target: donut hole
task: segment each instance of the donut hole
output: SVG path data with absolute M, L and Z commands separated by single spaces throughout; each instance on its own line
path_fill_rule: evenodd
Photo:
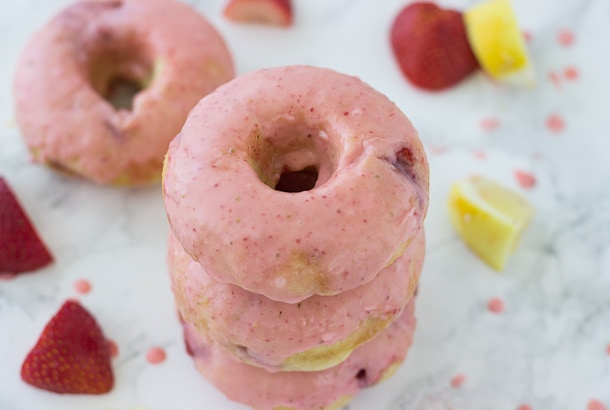
M 155 69 L 146 47 L 141 44 L 135 44 L 133 40 L 123 41 L 119 38 L 113 38 L 111 34 L 102 30 L 98 36 L 98 47 L 91 52 L 89 65 L 90 69 L 89 76 L 90 82 L 94 90 L 116 110 L 132 110 L 136 96 L 148 87 L 155 75 Z
M 317 169 L 313 166 L 309 166 L 299 171 L 294 171 L 286 170 L 282 172 L 277 183 L 274 188 L 275 190 L 285 192 L 301 192 L 310 190 L 314 188 L 319 175 Z
M 131 111 L 133 107 L 133 100 L 136 94 L 143 90 L 142 86 L 134 81 L 119 76 L 110 80 L 106 94 L 104 96 L 105 100 L 109 102 L 117 110 L 123 109 Z
M 312 190 L 326 182 L 335 170 L 336 159 L 333 151 L 329 145 L 328 138 L 323 130 L 310 129 L 304 126 L 298 126 L 292 122 L 288 124 L 280 124 L 270 128 L 254 132 L 249 147 L 248 160 L 258 177 L 264 184 L 277 191 L 295 193 Z

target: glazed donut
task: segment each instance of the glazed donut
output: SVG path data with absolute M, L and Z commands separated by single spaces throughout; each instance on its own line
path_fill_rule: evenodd
M 34 161 L 47 164 L 57 169 L 101 183 L 120 184 L 140 184 L 159 180 L 164 156 L 170 141 L 180 130 L 188 113 L 202 97 L 234 77 L 233 60 L 222 38 L 204 18 L 185 4 L 172 0 L 85 0 L 66 7 L 33 37 L 22 54 L 17 67 L 14 85 L 17 121 Z M 142 89 L 134 96 L 131 109 L 116 108 L 105 99 L 116 82 L 125 81 Z
M 193 261 L 170 233 L 168 249 L 168 259 L 173 291 L 180 314 L 183 319 L 203 332 L 228 354 L 236 360 L 264 368 L 269 371 L 318 371 L 334 366 L 345 360 L 354 349 L 371 339 L 388 327 L 398 317 L 415 292 L 424 258 L 425 240 L 423 230 L 416 237 L 413 244 L 391 265 L 385 268 L 368 284 L 333 296 L 313 296 L 297 304 L 290 304 L 274 301 L 232 285 L 214 281 L 198 263 Z
M 386 97 L 358 79 L 326 69 L 303 66 L 290 66 L 247 73 L 224 85 L 200 101 L 190 114 L 181 132 L 170 144 L 163 183 L 166 209 L 172 232 L 188 253 L 202 265 L 214 280 L 235 285 L 278 301 L 295 303 L 313 295 L 334 295 L 368 283 L 376 274 L 402 254 L 421 229 L 428 204 L 428 163 L 421 143 L 409 120 Z
M 348 359 L 335 367 L 317 372 L 289 372 L 271 373 L 257 367 L 238 362 L 227 356 L 193 326 L 184 323 L 184 331 L 187 350 L 194 358 L 198 371 L 230 399 L 247 405 L 259 410 L 303 410 L 338 409 L 364 388 L 375 384 L 387 377 L 391 376 L 403 361 L 411 344 L 415 327 L 414 308 L 414 299 L 407 306 L 399 319 L 374 339 L 356 349 Z

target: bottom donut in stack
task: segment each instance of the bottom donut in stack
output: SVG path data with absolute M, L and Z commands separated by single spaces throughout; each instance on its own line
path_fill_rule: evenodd
M 411 344 L 415 324 L 414 311 L 414 295 L 423 263 L 425 239 L 422 229 L 401 257 L 370 283 L 359 288 L 330 297 L 313 296 L 297 304 L 290 304 L 274 301 L 232 285 L 215 282 L 196 261 L 192 260 L 173 235 L 169 235 L 168 258 L 170 274 L 179 313 L 183 323 L 185 341 L 188 353 L 192 355 L 199 372 L 229 398 L 248 405 L 258 410 L 303 410 L 336 409 L 345 404 L 362 389 L 375 384 L 392 373 L 402 363 Z M 327 340 L 319 346 L 300 351 L 308 345 L 302 341 L 313 338 Z M 344 327 L 356 327 L 353 333 L 338 331 Z M 345 343 L 353 339 L 352 334 L 359 335 L 359 343 Z M 365 328 L 372 323 L 378 324 L 363 332 L 358 326 Z M 287 355 L 293 353 L 278 364 L 274 360 Z M 299 362 L 291 361 L 289 357 L 299 357 Z M 334 339 L 327 337 L 328 333 L 334 333 Z M 345 350 L 338 350 L 333 346 L 342 346 Z M 303 321 L 296 319 L 301 312 Z

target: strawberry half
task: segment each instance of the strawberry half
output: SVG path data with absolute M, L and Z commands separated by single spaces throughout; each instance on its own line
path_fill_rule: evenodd
M 441 90 L 453 86 L 473 72 L 478 69 L 479 65 L 468 42 L 463 16 L 461 12 L 447 9 L 442 9 L 432 2 L 417 2 L 407 6 L 399 12 L 391 28 L 391 43 L 394 54 L 403 73 L 414 85 L 429 90 Z
M 224 14 L 226 18 L 234 22 L 257 23 L 280 26 L 291 26 L 293 21 L 292 14 L 292 5 L 291 0 L 229 0 L 224 10 Z
M 49 322 L 44 329 L 36 345 L 30 352 L 22 365 L 21 372 L 21 378 L 27 383 L 35 387 L 57 393 L 84 394 L 102 394 L 111 390 L 114 384 L 114 379 L 111 364 L 111 358 L 108 343 L 94 317 L 83 307 L 77 302 L 68 300 L 62 306 L 58 312 Z
M 4 178 L 0 177 L 0 273 L 6 273 L 13 274 L 31 271 L 41 268 L 52 262 L 52 256 L 38 235 L 30 220 Z

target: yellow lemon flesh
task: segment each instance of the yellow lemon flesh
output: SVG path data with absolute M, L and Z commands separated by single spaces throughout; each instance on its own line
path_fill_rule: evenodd
M 482 68 L 494 79 L 516 85 L 525 86 L 533 86 L 535 81 L 534 74 L 523 37 L 518 25 L 510 0 L 487 0 L 467 10 L 464 14 L 464 18 L 468 40 L 473 51 Z
M 452 223 L 469 248 L 488 264 L 497 270 L 503 269 L 510 254 L 514 251 L 522 231 L 530 221 L 534 213 L 533 207 L 522 197 L 515 192 L 495 182 L 480 176 L 475 176 L 456 182 L 452 185 L 449 197 L 449 211 Z

